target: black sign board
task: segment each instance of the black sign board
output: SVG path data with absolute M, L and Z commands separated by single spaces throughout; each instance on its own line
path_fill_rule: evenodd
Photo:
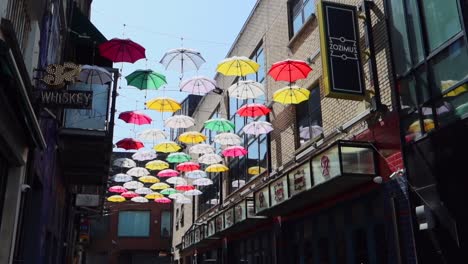
M 359 39 L 359 29 L 357 21 L 357 10 L 355 6 L 345 5 L 331 2 L 321 1 L 318 7 L 321 41 L 321 47 L 323 74 L 325 95 L 329 97 L 356 100 L 362 100 L 365 92 L 365 85 L 364 81 L 360 54 Z
M 92 107 L 93 91 L 79 91 L 57 90 L 42 90 L 40 94 L 39 100 L 42 105 L 50 107 L 60 107 L 78 109 L 91 109 Z

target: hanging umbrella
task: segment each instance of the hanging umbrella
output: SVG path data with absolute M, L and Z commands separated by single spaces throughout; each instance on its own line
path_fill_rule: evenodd
M 140 182 L 136 181 L 132 181 L 124 183 L 123 187 L 127 189 L 136 189 L 144 187 L 144 184 Z
M 231 185 L 233 186 L 231 187 L 238 188 L 239 188 L 245 185 L 246 181 L 245 183 L 245 180 L 234 180 L 236 181 L 232 181 Z
M 176 152 L 180 150 L 181 148 L 178 144 L 172 141 L 168 141 L 166 142 L 162 142 L 154 146 L 154 149 L 158 152 L 167 153 Z
M 140 181 L 144 183 L 157 183 L 161 181 L 157 178 L 158 177 L 148 175 L 147 176 L 143 176 L 138 179 Z
M 216 173 L 221 172 L 225 172 L 229 170 L 229 168 L 222 164 L 214 164 L 209 166 L 204 170 L 207 172 L 211 172 Z
M 145 130 L 138 135 L 138 139 L 145 141 L 153 141 L 153 142 L 160 139 L 166 139 L 168 138 L 168 134 L 164 131 L 159 129 L 148 129 L 146 130 Z
M 308 99 L 310 95 L 310 91 L 306 89 L 297 87 L 298 86 L 287 86 L 276 91 L 273 95 L 273 100 L 282 104 L 298 104 L 304 101 L 308 100 Z
M 237 135 L 232 133 L 220 133 L 215 136 L 214 141 L 219 144 L 224 145 L 238 145 L 242 143 L 242 139 Z
M 187 182 L 184 178 L 180 177 L 171 177 L 166 180 L 167 183 L 177 185 L 183 185 L 187 184 Z
M 144 168 L 140 167 L 134 167 L 126 172 L 126 174 L 131 175 L 129 176 L 140 177 L 145 176 L 150 174 L 148 170 Z
M 158 172 L 157 176 L 161 177 L 162 178 L 174 177 L 179 175 L 179 172 L 175 170 L 170 169 L 167 169 L 163 170 L 159 172 Z
M 129 39 L 122 39 L 114 38 L 110 40 L 103 43 L 99 45 L 99 51 L 101 56 L 106 58 L 116 63 L 119 62 L 126 62 L 133 63 L 142 58 L 146 58 L 145 52 L 145 48 Z
M 186 71 L 194 70 L 198 70 L 205 61 L 200 52 L 192 49 L 182 48 L 175 49 L 171 49 L 165 53 L 160 61 L 161 64 L 165 66 L 165 69 L 171 69 L 181 72 L 179 73 L 183 73 Z
M 257 136 L 264 134 L 270 133 L 273 129 L 271 123 L 264 121 L 255 121 L 247 124 L 243 129 L 243 131 L 247 134 L 251 134 Z
M 126 111 L 119 114 L 118 118 L 126 122 L 126 123 L 130 123 L 138 125 L 150 124 L 152 121 L 152 119 L 148 116 L 138 111 Z
M 186 191 L 193 190 L 196 188 L 192 185 L 188 185 L 184 184 L 186 185 L 179 185 L 175 187 L 176 190 L 181 191 Z
M 180 90 L 184 92 L 186 92 L 190 94 L 200 95 L 204 95 L 213 90 L 216 88 L 216 81 L 208 78 L 199 76 L 200 77 L 194 77 L 190 79 L 183 81 L 180 85 Z
M 167 188 L 163 190 L 160 193 L 164 195 L 170 195 L 178 193 L 176 192 L 178 191 L 173 188 Z
M 247 172 L 249 173 L 247 174 L 253 175 L 257 175 L 262 173 L 267 170 L 266 169 L 262 167 L 258 166 L 251 166 L 253 167 L 249 167 Z
M 268 72 L 269 75 L 276 81 L 295 82 L 300 79 L 305 79 L 312 70 L 312 69 L 305 61 L 297 60 L 293 60 L 287 59 L 289 60 L 280 61 L 273 64 Z
M 185 197 L 181 192 L 180 194 L 177 190 L 176 193 L 173 193 L 168 196 L 168 198 L 176 200 L 177 199 L 184 199 L 188 197 Z
M 175 100 L 171 98 L 165 97 L 160 97 L 149 100 L 145 104 L 146 107 L 151 110 L 155 110 L 161 112 L 175 112 L 181 109 L 181 105 Z
M 198 145 L 191 146 L 189 149 L 189 153 L 197 154 L 201 154 L 214 153 L 215 149 L 214 147 L 208 144 L 196 144 Z
M 104 68 L 93 65 L 83 65 L 82 67 L 81 65 L 81 70 L 79 75 L 77 79 L 82 82 L 84 83 L 91 84 L 98 84 L 103 85 L 112 81 L 112 74 Z
M 169 168 L 169 164 L 167 162 L 160 160 L 153 160 L 155 161 L 151 161 L 145 164 L 145 168 L 149 169 L 150 170 L 163 170 Z
M 159 182 L 161 183 L 156 183 L 150 186 L 150 189 L 155 190 L 163 190 L 171 187 L 168 184 L 164 183 Z
M 220 132 L 234 131 L 235 130 L 235 126 L 233 122 L 230 121 L 223 118 L 212 118 L 214 119 L 210 119 L 204 122 L 204 128 L 209 129 L 213 131 Z
M 118 182 L 127 182 L 132 181 L 133 178 L 129 175 L 121 173 L 114 175 L 112 178 L 113 181 Z
M 155 151 L 153 150 L 143 149 L 139 149 L 137 152 L 132 155 L 132 159 L 139 161 L 143 161 L 150 160 L 157 158 L 157 155 Z
M 126 191 L 128 190 L 124 188 L 124 187 L 116 185 L 117 186 L 113 186 L 109 188 L 109 192 L 120 193 L 128 192 Z
M 200 156 L 198 160 L 200 163 L 209 165 L 219 163 L 223 161 L 222 157 L 217 154 L 211 153 L 213 154 L 209 153 L 211 154 L 207 154 Z
M 127 80 L 127 85 L 135 87 L 141 90 L 156 90 L 158 89 L 165 84 L 167 84 L 166 77 L 163 75 L 159 73 L 155 72 L 151 70 L 136 70 L 129 75 L 124 78 Z
M 200 143 L 206 140 L 206 136 L 199 132 L 195 131 L 189 131 L 181 134 L 178 138 L 180 142 L 188 144 L 195 144 Z
M 218 65 L 216 70 L 220 73 L 227 76 L 245 76 L 248 74 L 256 73 L 260 66 L 258 63 L 246 57 L 242 56 L 233 56 L 235 57 L 228 58 L 221 61 Z
M 179 171 L 187 172 L 191 171 L 198 170 L 200 169 L 200 165 L 198 163 L 192 162 L 183 162 L 185 163 L 181 163 L 176 166 L 176 169 Z
M 183 197 L 175 199 L 175 203 L 180 204 L 190 204 L 192 203 L 192 199 L 185 197 L 181 198 Z
M 156 203 L 168 204 L 171 203 L 171 200 L 165 197 L 161 197 L 163 198 L 158 198 L 154 200 Z
M 131 198 L 132 203 L 133 202 L 140 203 L 147 203 L 149 202 L 147 198 L 138 196 L 139 197 L 135 197 Z
M 153 192 L 150 188 L 144 187 L 142 187 L 137 189 L 136 188 L 135 193 L 143 195 L 145 195 Z
M 263 84 L 250 80 L 246 80 L 244 81 L 240 81 L 232 85 L 228 88 L 228 95 L 231 97 L 244 100 L 247 99 L 254 99 L 259 97 L 265 94 L 265 90 Z
M 272 111 L 269 108 L 264 105 L 255 103 L 251 103 L 253 104 L 247 104 L 241 107 L 237 110 L 237 114 L 240 116 L 245 117 L 255 117 L 267 115 Z
M 144 147 L 144 144 L 140 141 L 135 139 L 129 138 L 124 138 L 116 143 L 116 145 L 118 148 L 122 148 L 126 150 L 130 150 L 133 149 L 137 150 Z
M 222 152 L 223 156 L 228 157 L 235 157 L 244 156 L 246 155 L 248 151 L 243 147 L 241 146 L 232 146 L 225 148 Z
M 108 196 L 107 201 L 112 202 L 122 202 L 126 201 L 126 199 L 120 195 L 113 195 L 109 197 Z
M 155 199 L 164 197 L 163 195 L 157 192 L 152 192 L 150 193 L 145 195 L 145 198 L 148 199 L 154 200 Z
M 127 158 L 118 158 L 113 161 L 113 166 L 124 168 L 131 168 L 136 167 L 136 163 L 132 160 Z
M 189 172 L 185 175 L 187 178 L 194 179 L 204 178 L 208 176 L 207 175 L 206 172 L 199 170 L 196 170 Z
M 299 129 L 299 134 L 300 138 L 305 139 L 309 139 L 317 137 L 323 134 L 323 128 L 317 125 L 313 125 L 311 126 L 304 126 L 306 127 L 300 126 Z
M 200 192 L 202 191 L 196 189 L 192 189 L 192 190 L 185 191 L 184 194 L 184 195 L 189 196 L 197 196 L 203 194 L 203 192 Z
M 177 129 L 178 128 L 187 128 L 195 125 L 195 120 L 192 118 L 188 116 L 182 115 L 173 115 L 165 120 L 164 123 L 166 127 L 171 128 Z
M 214 184 L 212 183 L 214 182 L 210 179 L 206 178 L 199 178 L 201 179 L 197 179 L 193 181 L 193 184 L 199 186 L 206 186 Z
M 167 156 L 166 160 L 171 163 L 179 163 L 186 162 L 191 160 L 191 156 L 185 153 L 181 152 L 173 152 L 175 153 L 171 153 Z
M 121 193 L 121 197 L 122 196 L 126 198 L 132 198 L 137 197 L 140 195 L 132 191 L 126 191 L 128 192 Z

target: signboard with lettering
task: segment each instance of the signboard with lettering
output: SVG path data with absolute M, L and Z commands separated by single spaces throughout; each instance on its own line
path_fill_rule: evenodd
M 310 189 L 312 186 L 311 171 L 310 164 L 311 163 L 307 162 L 289 173 L 289 191 L 291 196 L 293 196 L 306 190 Z
M 363 100 L 365 92 L 365 86 L 361 61 L 359 39 L 359 29 L 357 21 L 357 11 L 355 6 L 347 5 L 324 1 L 319 1 L 318 6 L 318 18 L 320 31 L 321 49 L 322 64 L 325 95 L 329 97 L 353 100 Z
M 340 167 L 340 163 L 338 146 L 335 146 L 312 158 L 312 167 L 313 173 L 314 185 L 316 185 L 329 180 L 334 177 L 341 175 Z
M 268 186 L 266 186 L 254 194 L 255 198 L 255 212 L 257 213 L 262 211 L 270 207 L 270 203 L 269 190 Z
M 284 176 L 270 184 L 271 203 L 271 207 L 284 201 L 289 198 L 288 187 L 288 180 L 287 175 L 284 175 Z
M 40 96 L 40 103 L 45 106 L 50 107 L 57 107 L 59 106 L 67 108 L 80 109 L 91 109 L 92 107 L 93 91 L 83 91 L 61 90 L 42 90 Z

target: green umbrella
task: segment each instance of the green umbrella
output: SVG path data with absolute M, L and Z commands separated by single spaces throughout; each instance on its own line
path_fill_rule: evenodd
M 173 188 L 167 188 L 165 189 L 161 191 L 160 190 L 160 194 L 166 195 L 170 195 L 173 194 L 178 193 L 177 190 L 176 190 Z
M 191 160 L 191 156 L 185 153 L 181 152 L 177 152 L 169 154 L 166 160 L 171 163 L 179 163 L 186 162 Z
M 154 72 L 151 70 L 137 70 L 125 77 L 129 86 L 133 86 L 141 90 L 149 89 L 156 90 L 162 86 L 162 85 L 167 84 L 166 78 L 164 75 Z
M 215 131 L 220 132 L 234 131 L 235 127 L 234 123 L 230 121 L 223 118 L 217 118 L 208 120 L 204 123 L 204 127 L 211 130 Z

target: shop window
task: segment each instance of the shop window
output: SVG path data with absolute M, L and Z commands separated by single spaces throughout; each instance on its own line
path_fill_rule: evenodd
M 299 140 L 299 145 L 303 145 L 309 141 L 317 138 L 321 136 L 323 132 L 322 125 L 321 103 L 320 100 L 320 90 L 318 86 L 312 88 L 309 99 L 301 103 L 296 106 L 296 114 L 297 132 Z
M 288 2 L 289 7 L 289 11 L 290 31 L 290 37 L 292 37 L 301 29 L 303 25 L 311 15 L 315 13 L 315 6 L 313 0 L 292 0 Z
M 171 212 L 169 211 L 162 211 L 161 214 L 161 221 L 160 219 L 161 225 L 161 237 L 164 238 L 169 238 L 171 235 Z
M 150 211 L 120 211 L 118 218 L 118 237 L 149 237 L 150 227 Z

